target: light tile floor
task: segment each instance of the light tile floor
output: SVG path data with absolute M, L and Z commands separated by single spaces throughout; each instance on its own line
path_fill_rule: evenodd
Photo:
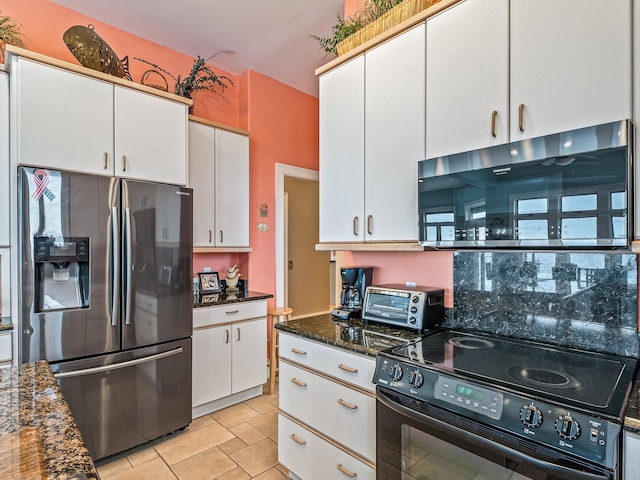
M 261 396 L 196 419 L 185 430 L 96 462 L 100 480 L 244 480 L 248 479 L 271 480 L 288 480 L 288 470 L 277 462 L 277 428 L 278 394 L 274 394 Z

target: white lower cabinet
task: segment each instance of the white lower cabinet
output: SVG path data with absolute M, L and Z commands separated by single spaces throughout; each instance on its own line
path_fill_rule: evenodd
M 353 478 L 355 473 L 358 478 L 375 478 L 375 402 L 374 386 L 371 381 L 375 364 L 375 359 L 292 335 L 280 332 L 279 354 L 280 358 L 279 403 L 280 412 L 278 441 L 279 461 L 298 477 L 304 480 L 331 478 Z
M 295 475 L 303 480 L 326 479 L 343 479 L 354 478 L 366 480 L 375 480 L 376 476 L 375 469 L 348 453 L 282 414 L 278 418 L 278 458 L 280 463 L 284 465 Z
M 11 330 L 4 332 L 0 332 L 0 368 L 11 366 L 12 362 L 12 331 Z
M 640 434 L 625 429 L 623 437 L 623 456 L 624 462 L 623 469 L 624 473 L 622 479 L 627 480 L 635 479 L 640 471 Z
M 198 308 L 194 312 L 192 379 L 192 414 L 193 418 L 206 414 L 262 394 L 262 387 L 266 380 L 266 331 L 266 300 L 229 305 Z

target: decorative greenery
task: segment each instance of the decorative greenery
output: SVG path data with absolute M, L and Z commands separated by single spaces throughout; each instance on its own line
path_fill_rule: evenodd
M 338 12 L 337 17 L 338 21 L 332 28 L 332 35 L 329 37 L 320 37 L 316 35 L 310 35 L 311 38 L 317 41 L 323 51 L 337 55 L 337 44 L 378 18 L 395 6 L 404 0 L 368 0 L 363 7 L 362 7 L 351 16 L 345 19 L 342 18 Z
M 195 59 L 191 70 L 188 75 L 183 78 L 179 75 L 177 77 L 158 65 L 147 60 L 135 57 L 135 59 L 149 65 L 156 70 L 167 75 L 175 81 L 174 93 L 187 98 L 191 98 L 192 93 L 199 90 L 206 90 L 224 96 L 224 92 L 229 88 L 235 86 L 231 79 L 223 75 L 218 75 L 205 63 L 222 53 L 231 53 L 228 51 L 221 51 L 205 59 L 199 56 Z
M 23 40 L 22 25 L 18 21 L 11 17 L 2 15 L 0 10 L 0 41 L 9 44 L 22 48 L 27 47 Z

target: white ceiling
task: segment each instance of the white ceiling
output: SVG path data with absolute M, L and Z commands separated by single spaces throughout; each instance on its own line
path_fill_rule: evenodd
M 315 41 L 308 37 L 312 33 L 325 38 L 330 35 L 338 13 L 343 14 L 344 0 L 115 0 L 50 0 L 56 3 L 108 24 L 188 55 L 207 57 L 219 51 L 228 50 L 235 53 L 216 56 L 212 64 L 235 75 L 251 69 L 314 96 L 318 96 L 318 82 L 314 73 L 315 69 L 331 60 L 334 56 L 326 56 Z

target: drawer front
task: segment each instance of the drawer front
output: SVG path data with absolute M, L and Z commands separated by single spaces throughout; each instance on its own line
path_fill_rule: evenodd
M 11 362 L 12 358 L 12 336 L 11 332 L 0 334 L 0 362 Z
M 346 452 L 327 442 L 313 433 L 282 415 L 278 416 L 278 461 L 303 480 L 323 480 L 327 478 L 348 480 L 352 478 L 368 480 L 375 480 L 375 470 Z
M 309 425 L 341 444 L 353 450 L 371 461 L 375 460 L 375 398 L 320 376 L 281 361 L 280 366 L 280 392 L 279 405 L 281 410 Z
M 265 317 L 267 312 L 267 305 L 266 300 L 260 300 L 258 301 L 253 301 L 233 303 L 225 305 L 219 305 L 208 307 L 202 307 L 194 308 L 193 313 L 193 329 L 204 326 L 222 324 L 247 319 Z
M 375 386 L 372 382 L 375 368 L 375 358 L 347 352 L 338 348 L 305 339 L 298 336 L 281 333 L 279 343 L 280 356 L 301 364 L 318 371 L 373 392 L 375 391 Z

